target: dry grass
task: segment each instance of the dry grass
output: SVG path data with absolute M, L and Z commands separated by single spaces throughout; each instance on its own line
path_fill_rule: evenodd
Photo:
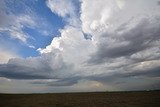
M 0 94 L 0 107 L 160 107 L 160 91 L 152 91 L 150 92 L 113 92 L 87 93 L 70 93 L 52 94 Z

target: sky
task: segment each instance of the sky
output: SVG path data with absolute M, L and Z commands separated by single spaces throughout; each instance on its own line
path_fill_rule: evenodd
M 122 91 L 145 90 L 153 90 L 160 89 L 160 11 L 160 0 L 0 0 L 0 93 L 43 93 L 66 92 L 80 92 L 103 91 Z

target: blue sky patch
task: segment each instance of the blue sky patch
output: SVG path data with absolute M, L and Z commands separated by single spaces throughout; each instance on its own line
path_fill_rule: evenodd
M 64 27 L 65 23 L 65 22 L 62 18 L 57 15 L 52 13 L 52 12 L 46 5 L 44 0 L 35 0 L 37 1 L 29 0 L 24 0 L 20 1 L 16 0 L 7 0 L 6 2 L 5 0 L 6 6 L 5 8 L 7 13 L 10 13 L 7 15 L 11 15 L 15 17 L 22 16 L 24 16 L 29 19 L 25 19 L 18 19 L 17 23 L 20 24 L 21 28 L 22 34 L 25 34 L 26 38 L 27 38 L 26 43 L 21 42 L 23 41 L 19 41 L 16 39 L 8 36 L 6 35 L 11 35 L 11 33 L 2 33 L 0 34 L 4 36 L 7 41 L 12 41 L 15 45 L 18 50 L 19 54 L 23 57 L 34 56 L 38 56 L 39 54 L 37 51 L 38 48 L 44 48 L 51 43 L 52 40 L 54 36 L 60 35 L 59 29 L 61 29 Z M 10 26 L 12 30 L 19 29 L 19 25 L 8 25 Z M 20 20 L 25 20 L 22 22 L 18 22 Z M 30 20 L 31 18 L 32 22 L 30 24 Z

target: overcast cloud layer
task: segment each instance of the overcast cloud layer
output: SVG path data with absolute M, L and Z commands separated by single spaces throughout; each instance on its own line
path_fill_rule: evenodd
M 13 81 L 14 85 L 20 81 L 30 85 L 33 89 L 33 91 L 28 89 L 23 92 L 35 92 L 35 85 L 40 85 L 42 90 L 39 89 L 39 92 L 53 91 L 57 92 L 74 91 L 94 91 L 117 90 L 129 90 L 152 89 L 160 89 L 160 12 L 159 0 L 80 0 L 80 9 L 77 8 L 73 0 L 69 0 L 65 1 L 61 0 L 49 0 L 45 3 L 53 13 L 63 18 L 67 23 L 63 29 L 60 29 L 60 35 L 54 37 L 50 45 L 46 46 L 46 48 L 39 48 L 38 51 L 42 54 L 38 57 L 18 58 L 12 58 L 6 63 L 0 65 L 0 84 L 8 84 Z M 13 37 L 25 42 L 27 38 L 21 31 L 21 26 L 16 30 L 13 28 L 5 28 L 7 23 L 2 20 L 5 15 L 2 10 L 0 13 L 1 17 L 0 22 L 0 31 L 8 30 L 11 33 L 17 32 Z M 27 22 L 31 18 L 28 16 L 22 16 L 14 23 L 15 27 L 20 25 L 22 20 L 28 26 L 34 26 L 34 21 Z M 1 86 L 1 90 L 6 89 Z M 17 92 L 15 91 L 9 90 L 9 92 Z M 78 9 L 80 13 L 76 13 Z M 13 18 L 17 16 L 9 16 Z

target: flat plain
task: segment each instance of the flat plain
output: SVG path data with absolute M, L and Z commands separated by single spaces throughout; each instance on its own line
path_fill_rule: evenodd
M 0 107 L 160 107 L 160 91 L 140 91 L 138 92 L 100 92 L 72 93 L 55 93 L 37 94 L 0 94 Z

